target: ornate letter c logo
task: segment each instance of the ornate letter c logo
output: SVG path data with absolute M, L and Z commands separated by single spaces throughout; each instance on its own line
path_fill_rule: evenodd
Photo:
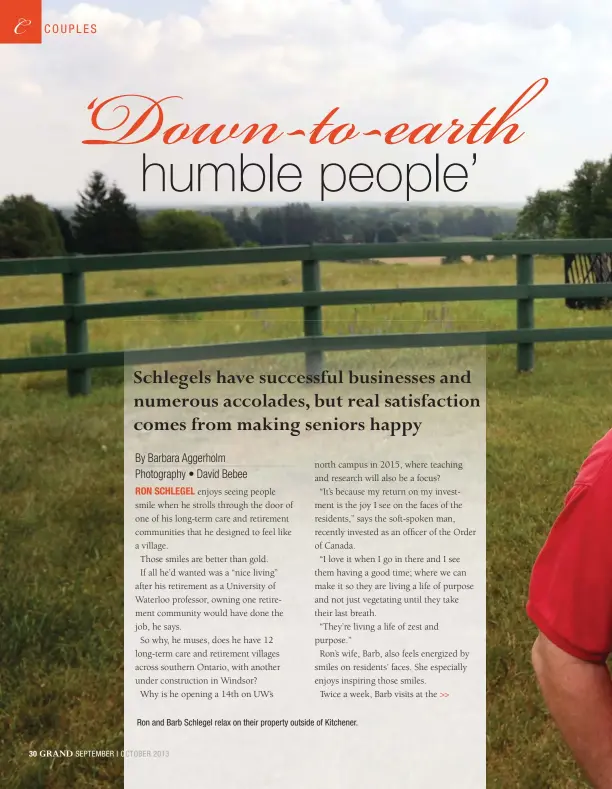
M 20 18 L 17 23 L 14 29 L 14 35 L 20 35 L 25 34 L 26 30 L 21 28 L 27 28 L 32 24 L 30 20 L 24 18 Z

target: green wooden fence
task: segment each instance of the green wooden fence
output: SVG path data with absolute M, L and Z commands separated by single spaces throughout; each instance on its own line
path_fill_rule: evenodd
M 387 244 L 320 244 L 263 248 L 242 248 L 105 256 L 83 256 L 41 259 L 0 260 L 0 276 L 63 276 L 63 305 L 0 309 L 0 324 L 63 321 L 65 328 L 66 353 L 36 357 L 0 358 L 0 374 L 66 370 L 69 395 L 90 393 L 92 368 L 123 367 L 126 350 L 90 352 L 88 340 L 88 320 L 197 312 L 302 307 L 304 336 L 286 339 L 156 349 L 138 350 L 139 361 L 160 363 L 296 353 L 304 353 L 307 373 L 315 373 L 323 368 L 325 351 L 371 350 L 393 348 L 517 344 L 517 371 L 526 373 L 534 368 L 534 344 L 541 342 L 580 341 L 612 339 L 612 326 L 534 329 L 534 299 L 612 297 L 612 283 L 573 285 L 534 285 L 534 256 L 605 253 L 612 251 L 612 239 L 564 240 L 533 240 L 393 243 Z M 254 294 L 99 303 L 86 303 L 85 274 L 89 272 L 254 264 L 299 261 L 302 272 L 302 292 L 292 293 Z M 476 255 L 516 256 L 516 286 L 402 288 L 343 291 L 321 290 L 320 261 Z M 517 327 L 513 330 L 336 336 L 324 336 L 322 311 L 325 306 L 394 303 L 517 300 Z

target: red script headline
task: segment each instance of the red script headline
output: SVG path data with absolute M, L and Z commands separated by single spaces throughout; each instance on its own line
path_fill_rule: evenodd
M 156 139 L 168 145 L 189 141 L 194 144 L 207 143 L 216 145 L 233 140 L 246 144 L 255 141 L 268 145 L 284 137 L 303 137 L 311 146 L 325 142 L 335 145 L 348 142 L 359 137 L 379 137 L 388 146 L 402 143 L 430 145 L 442 141 L 447 143 L 488 144 L 498 138 L 505 144 L 514 143 L 524 135 L 515 118 L 547 88 L 549 80 L 543 77 L 533 83 L 506 109 L 499 113 L 497 107 L 489 108 L 476 123 L 465 123 L 456 118 L 449 123 L 429 122 L 413 127 L 404 121 L 388 129 L 373 128 L 361 131 L 352 123 L 338 123 L 335 119 L 341 107 L 335 107 L 309 131 L 299 128 L 283 132 L 276 123 L 222 124 L 203 123 L 193 126 L 185 122 L 167 124 L 164 105 L 174 100 L 182 100 L 182 96 L 167 96 L 158 100 L 142 94 L 124 94 L 101 100 L 95 99 L 87 106 L 91 113 L 91 123 L 96 132 L 104 133 L 102 137 L 82 140 L 85 145 L 137 145 Z

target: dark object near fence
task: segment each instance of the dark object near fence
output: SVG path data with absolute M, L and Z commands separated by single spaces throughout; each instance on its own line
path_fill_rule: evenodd
M 565 284 L 585 284 L 608 283 L 612 282 L 612 255 L 608 253 L 600 253 L 596 254 L 568 254 L 564 255 Z M 590 298 L 569 298 L 565 300 L 566 307 L 573 309 L 603 309 L 609 306 L 611 299 L 604 297 L 592 297 Z

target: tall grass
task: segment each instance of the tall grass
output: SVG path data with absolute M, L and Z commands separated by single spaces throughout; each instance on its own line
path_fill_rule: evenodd
M 89 398 L 67 400 L 63 374 L 5 376 L 0 382 L 0 766 L 0 785 L 5 789 L 93 789 L 123 786 L 121 760 L 30 759 L 27 752 L 47 747 L 118 749 L 122 744 L 123 554 L 122 452 L 123 402 L 120 369 L 95 372 L 93 392 Z M 489 785 L 495 789 L 575 789 L 585 786 L 546 714 L 532 676 L 529 654 L 534 632 L 523 611 L 531 565 L 583 456 L 612 421 L 609 365 L 611 342 L 538 345 L 535 371 L 529 376 L 516 375 L 514 347 L 488 349 L 488 755 Z M 288 336 L 297 332 L 302 317 L 299 310 L 228 313 L 171 320 L 159 318 L 91 322 L 92 349 L 136 348 Z M 162 272 L 132 272 L 88 275 L 88 298 L 94 301 L 300 290 L 300 272 L 295 264 Z M 467 303 L 461 304 L 346 307 L 325 311 L 326 333 L 373 330 L 390 331 L 511 328 L 515 322 L 514 302 Z M 494 263 L 440 267 L 324 264 L 324 286 L 331 289 L 407 286 L 513 283 L 514 271 L 511 260 Z M 63 337 L 61 325 L 4 326 L 0 335 L 0 356 L 55 352 Z M 58 303 L 61 299 L 59 277 L 29 277 L 15 280 L 0 279 L 0 306 Z M 536 311 L 538 327 L 610 322 L 610 313 L 574 313 L 558 302 L 539 302 Z M 559 260 L 537 260 L 537 282 L 560 282 L 562 269 Z

